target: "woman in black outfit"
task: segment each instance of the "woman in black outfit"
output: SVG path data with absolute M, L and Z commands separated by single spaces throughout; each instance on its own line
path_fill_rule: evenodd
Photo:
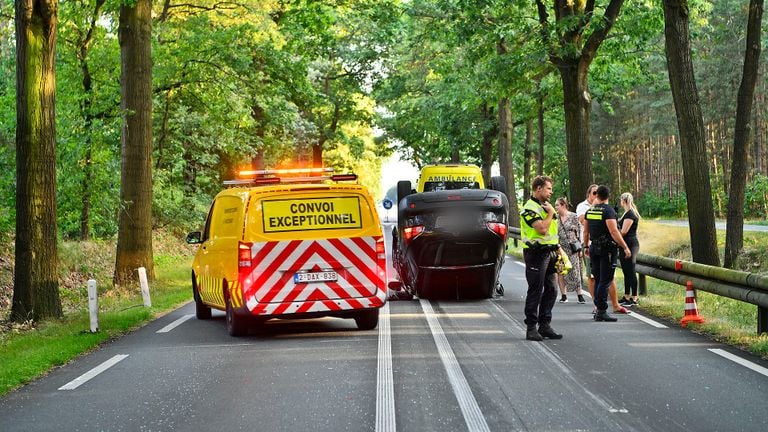
M 638 304 L 638 284 L 637 275 L 635 269 L 637 255 L 639 251 L 639 244 L 636 233 L 637 233 L 638 223 L 641 218 L 634 202 L 633 197 L 630 193 L 626 192 L 620 196 L 620 204 L 625 211 L 618 223 L 622 235 L 631 252 L 629 257 L 620 254 L 620 260 L 621 266 L 624 276 L 624 285 L 625 283 L 624 298 L 620 304 L 626 307 L 630 307 Z

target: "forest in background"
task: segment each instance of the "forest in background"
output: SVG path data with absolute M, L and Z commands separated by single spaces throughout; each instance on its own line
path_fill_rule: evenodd
M 152 19 L 153 93 L 153 216 L 155 226 L 197 227 L 222 181 L 241 167 L 311 166 L 319 156 L 325 165 L 357 172 L 377 196 L 381 160 L 397 148 L 418 166 L 431 162 L 458 161 L 480 164 L 487 169 L 500 158 L 498 145 L 500 100 L 508 102 L 511 119 L 511 154 L 516 190 L 524 192 L 531 175 L 541 172 L 555 177 L 557 195 L 569 195 L 562 88 L 556 70 L 548 63 L 534 4 L 527 2 L 436 0 L 227 1 L 203 0 L 182 3 L 166 0 L 154 3 Z M 667 76 L 661 0 L 627 3 L 590 68 L 592 162 L 595 181 L 636 195 L 643 215 L 683 217 L 686 211 L 676 118 Z M 114 237 L 120 205 L 120 56 L 116 30 L 119 2 L 109 0 L 61 1 L 58 14 L 56 121 L 58 227 L 62 238 Z M 737 92 L 741 78 L 748 2 L 731 0 L 690 1 L 693 56 L 706 129 L 714 209 L 718 216 L 725 215 Z M 13 1 L 0 0 L 0 232 L 12 232 L 15 218 L 15 50 Z M 755 98 L 744 216 L 762 219 L 768 209 L 768 181 L 765 59 L 763 55 Z

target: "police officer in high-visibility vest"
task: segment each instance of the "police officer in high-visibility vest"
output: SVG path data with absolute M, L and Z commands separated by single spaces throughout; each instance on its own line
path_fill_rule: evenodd
M 545 338 L 554 339 L 561 339 L 562 335 L 555 332 L 551 326 L 552 312 L 557 296 L 555 265 L 559 247 L 557 221 L 554 207 L 547 201 L 551 198 L 553 181 L 549 176 L 537 176 L 532 183 L 532 196 L 524 205 L 521 211 L 521 236 L 523 243 L 523 254 L 526 266 L 525 274 L 528 285 L 525 307 L 525 322 L 527 326 L 526 340 L 541 341 Z
M 617 318 L 607 313 L 607 303 L 608 291 L 614 277 L 614 273 L 618 262 L 618 248 L 621 248 L 626 256 L 630 256 L 631 252 L 617 227 L 617 217 L 616 212 L 608 203 L 610 191 L 607 186 L 602 185 L 597 188 L 596 198 L 592 201 L 592 206 L 585 214 L 586 223 L 584 227 L 583 238 L 585 243 L 590 245 L 586 252 L 590 258 L 592 270 L 595 279 L 594 290 L 594 303 L 596 307 L 595 321 L 610 322 L 616 322 Z

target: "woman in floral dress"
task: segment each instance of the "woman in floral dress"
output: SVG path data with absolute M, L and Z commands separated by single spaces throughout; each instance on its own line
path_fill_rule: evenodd
M 578 219 L 577 215 L 569 210 L 569 203 L 565 197 L 561 197 L 556 200 L 555 207 L 559 217 L 558 228 L 559 243 L 562 249 L 568 256 L 574 268 L 565 275 L 558 275 L 558 279 L 561 295 L 560 303 L 564 303 L 568 301 L 567 296 L 567 292 L 577 292 L 578 303 L 585 303 L 582 288 L 582 270 L 581 251 L 573 251 L 572 243 L 581 242 L 581 233 L 582 227 Z

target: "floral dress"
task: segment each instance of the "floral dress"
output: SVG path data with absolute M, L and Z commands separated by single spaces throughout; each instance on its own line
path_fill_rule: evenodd
M 582 272 L 582 263 L 580 257 L 580 253 L 573 253 L 569 243 L 581 241 L 581 231 L 582 227 L 576 214 L 570 211 L 565 218 L 561 217 L 558 224 L 558 230 L 559 244 L 566 253 L 573 265 L 573 269 L 564 276 L 567 291 L 570 292 L 578 291 L 582 282 L 580 276 Z

